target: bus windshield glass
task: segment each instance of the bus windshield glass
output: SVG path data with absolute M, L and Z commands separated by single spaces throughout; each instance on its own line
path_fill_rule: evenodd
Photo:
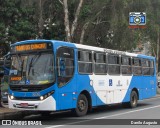
M 10 84 L 13 85 L 37 85 L 53 83 L 55 81 L 54 64 L 53 54 L 49 53 L 39 53 L 41 52 L 34 54 L 26 54 L 28 55 L 18 54 L 12 55 L 12 63 L 10 73 Z

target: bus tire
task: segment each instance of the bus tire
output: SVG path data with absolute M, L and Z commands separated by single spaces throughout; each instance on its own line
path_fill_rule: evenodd
M 80 94 L 78 98 L 77 103 L 75 110 L 75 115 L 78 116 L 82 116 L 86 115 L 86 114 L 88 110 L 88 101 L 85 95 L 84 94 Z
M 132 109 L 133 108 L 137 107 L 138 100 L 138 96 L 136 91 L 132 91 L 130 95 L 130 100 L 129 105 Z

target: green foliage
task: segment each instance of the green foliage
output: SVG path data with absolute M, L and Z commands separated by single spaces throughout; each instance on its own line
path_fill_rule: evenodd
M 36 31 L 35 33 L 36 22 L 35 22 L 33 17 L 34 17 L 34 7 L 22 6 L 22 0 L 3 0 L 2 2 L 1 0 L 0 11 L 0 16 L 3 17 L 0 21 L 0 31 L 1 35 L 0 38 L 2 42 L 11 42 L 11 43 L 16 41 L 28 39 L 32 38 L 35 35 Z
M 85 31 L 84 44 L 122 50 L 126 50 L 126 51 L 134 49 L 139 43 L 143 43 L 150 40 L 152 49 L 156 50 L 160 21 L 160 1 L 158 0 L 150 1 L 152 0 L 85 0 L 81 9 L 77 27 L 75 32 L 74 42 L 79 42 L 82 30 L 84 25 L 88 22 L 90 23 Z M 45 0 L 45 1 L 41 10 L 39 10 L 39 1 L 35 0 L 18 0 L 0 0 L 0 17 L 4 17 L 0 19 L 0 43 L 9 42 L 15 42 L 20 40 L 35 39 L 39 33 L 38 30 L 40 11 L 42 11 L 42 17 L 44 21 L 41 27 L 43 28 L 42 33 L 43 33 L 42 38 L 46 39 L 50 39 L 65 40 L 64 12 L 63 7 L 58 0 Z M 139 12 L 141 11 L 147 13 L 147 29 L 128 29 L 129 21 L 129 12 Z M 68 0 L 68 4 L 70 25 L 71 26 L 74 19 L 75 12 L 79 4 L 79 0 Z M 44 27 L 45 24 L 48 27 Z
M 160 7 L 160 1 L 156 0 L 155 1 L 145 0 L 117 0 L 113 1 L 109 0 L 110 1 L 106 1 L 96 2 L 96 6 L 94 6 L 94 4 L 88 7 L 92 8 L 94 7 L 93 11 L 92 9 L 91 11 L 93 15 L 89 15 L 88 13 L 87 18 L 89 19 L 93 19 L 95 20 L 91 21 L 96 23 L 98 20 L 102 21 L 106 21 L 102 23 L 96 24 L 91 24 L 86 32 L 85 41 L 84 43 L 86 44 L 104 47 L 114 49 L 131 51 L 132 49 L 136 48 L 137 44 L 142 43 L 142 44 L 146 42 L 146 41 L 150 41 L 151 43 L 151 48 L 152 46 L 156 52 L 157 37 L 157 33 L 159 29 L 159 20 L 160 10 L 159 5 Z M 147 14 L 147 22 L 146 29 L 130 29 L 128 28 L 129 24 L 129 12 L 146 12 Z M 93 18 L 96 13 L 105 5 L 106 5 L 105 9 L 101 13 L 96 19 Z M 113 35 L 113 37 L 107 37 L 111 31 Z M 96 8 L 98 6 L 99 10 Z M 84 10 L 86 9 L 84 6 Z M 103 2 L 103 4 L 100 3 Z
M 63 17 L 64 19 L 63 6 L 58 2 L 60 1 L 47 0 L 44 5 L 43 8 L 43 13 L 44 25 L 46 25 L 46 28 L 45 26 L 42 32 L 43 34 L 43 38 L 46 39 L 52 39 L 61 40 L 65 40 L 65 33 L 64 29 L 65 29 L 64 25 L 64 21 Z
M 91 15 L 91 6 L 89 5 L 84 5 L 80 13 L 80 17 L 83 19 L 87 18 L 90 13 Z

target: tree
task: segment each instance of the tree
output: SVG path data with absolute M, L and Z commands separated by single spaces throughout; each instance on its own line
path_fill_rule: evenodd
M 159 22 L 158 22 L 160 9 L 159 11 L 160 2 L 157 0 L 152 1 L 150 0 L 122 0 L 99 0 L 101 1 L 93 0 L 38 0 L 0 0 L 1 3 L 0 8 L 0 16 L 4 18 L 0 19 L 0 43 L 6 43 L 33 38 L 55 39 L 60 40 L 65 40 L 70 42 L 74 42 L 107 48 L 127 51 L 131 51 L 135 48 L 137 44 L 142 43 L 142 45 L 145 41 L 149 41 L 151 43 L 151 47 L 154 56 L 159 56 L 159 49 L 158 51 L 159 43 Z M 138 11 L 147 12 L 147 29 L 128 29 L 129 22 L 128 20 L 129 12 L 140 12 Z
M 59 2 L 58 0 L 54 1 L 52 0 L 48 0 L 44 3 L 43 10 L 43 16 L 44 22 L 43 27 L 44 27 L 42 32 L 43 34 L 43 38 L 48 39 L 65 40 L 64 21 L 63 23 L 63 10 L 62 6 Z
M 22 0 L 1 0 L 0 11 L 0 16 L 3 17 L 0 21 L 0 28 L 2 28 L 0 31 L 1 35 L 0 39 L 1 43 L 9 43 L 21 40 L 27 40 L 25 39 L 35 38 L 36 34 L 36 26 L 35 28 L 36 23 L 34 17 L 34 8 L 29 6 L 24 6 Z
M 63 2 L 60 0 L 58 1 L 63 5 L 64 13 L 64 22 L 66 35 L 66 39 L 68 42 L 72 42 L 73 37 L 74 39 L 75 29 L 76 29 L 79 16 L 80 12 L 83 2 L 83 0 L 80 0 L 77 8 L 75 13 L 73 23 L 71 25 L 71 29 L 70 27 L 70 23 L 68 9 L 68 1 L 67 0 L 63 0 Z
M 9 46 L 5 43 L 0 43 L 0 58 L 1 58 L 5 55 L 6 55 L 9 50 Z
M 160 11 L 159 7 L 160 5 L 160 1 L 156 0 L 154 1 L 150 1 L 149 5 L 150 5 L 147 12 L 148 19 L 147 23 L 148 21 L 147 30 L 146 29 L 145 33 L 148 37 L 151 43 L 151 47 L 153 54 L 156 58 L 157 62 L 156 60 L 157 64 L 156 64 L 157 66 L 157 73 L 160 69 L 159 70 L 160 65 L 159 67 L 160 61 L 159 63 L 160 59 L 160 53 L 159 49 L 160 41 L 160 26 L 159 19 Z

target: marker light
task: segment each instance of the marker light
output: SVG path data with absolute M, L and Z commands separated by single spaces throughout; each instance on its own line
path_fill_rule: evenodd
M 42 96 L 40 96 L 40 100 L 43 100 L 50 96 L 54 93 L 53 89 L 51 92 L 49 92 L 46 94 Z

